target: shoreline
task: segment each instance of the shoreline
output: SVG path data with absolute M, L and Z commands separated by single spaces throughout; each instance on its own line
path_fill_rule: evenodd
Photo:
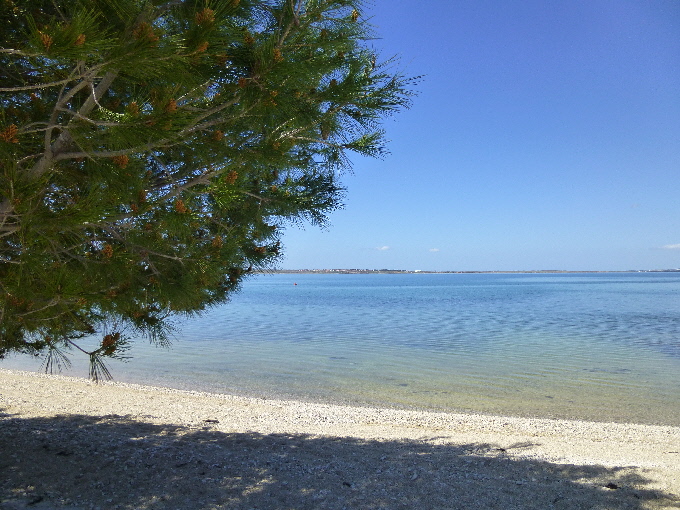
M 170 380 L 166 377 L 144 378 L 141 372 L 125 373 L 126 365 L 121 364 L 112 370 L 116 378 L 104 384 L 135 385 L 173 390 L 239 397 L 257 400 L 268 400 L 293 401 L 305 404 L 328 404 L 342 406 L 401 410 L 417 412 L 490 416 L 503 416 L 527 419 L 540 419 L 591 422 L 680 427 L 680 408 L 676 408 L 673 402 L 666 402 L 664 408 L 660 407 L 658 400 L 647 400 L 635 407 L 626 406 L 626 400 L 608 398 L 604 395 L 593 394 L 587 399 L 574 403 L 570 397 L 552 392 L 550 397 L 541 400 L 534 395 L 507 395 L 492 397 L 461 392 L 454 394 L 452 399 L 456 404 L 449 404 L 425 400 L 416 402 L 413 398 L 393 398 L 395 394 L 371 393 L 361 393 L 350 388 L 348 392 L 331 394 L 321 391 L 301 393 L 298 388 L 238 385 L 239 381 L 233 379 L 227 384 L 212 384 L 190 378 Z M 28 366 L 9 362 L 4 365 L 0 364 L 0 370 L 32 373 L 38 375 L 55 375 L 75 379 L 87 379 L 87 373 L 81 365 L 78 369 L 72 367 L 67 371 L 50 374 L 36 366 Z
M 505 508 L 592 508 L 594 500 L 613 508 L 677 508 L 680 504 L 680 427 L 509 417 L 330 404 L 256 398 L 111 382 L 96 384 L 80 378 L 0 369 L 0 420 L 2 448 L 16 452 L 0 463 L 0 508 L 7 508 L 142 508 L 273 508 L 281 506 L 293 508 L 406 508 L 417 504 L 426 508 L 489 508 L 489 498 L 505 498 Z M 164 470 L 178 466 L 194 470 L 175 485 L 166 485 L 155 476 L 175 478 Z M 462 488 L 477 495 L 459 506 L 450 502 Z M 65 462 L 74 464 L 70 472 L 59 476 L 55 471 Z M 152 465 L 135 457 L 141 445 Z M 242 445 L 249 454 L 238 457 L 235 445 Z M 150 479 L 132 475 L 153 472 Z M 101 454 L 107 462 L 98 465 Z

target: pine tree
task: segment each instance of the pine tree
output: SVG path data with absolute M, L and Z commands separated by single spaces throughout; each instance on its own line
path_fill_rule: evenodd
M 251 270 L 272 267 L 280 255 L 280 238 L 284 225 L 305 220 L 322 225 L 328 213 L 341 205 L 344 189 L 336 176 L 349 167 L 348 152 L 377 157 L 385 151 L 380 119 L 408 105 L 412 81 L 392 71 L 393 61 L 380 62 L 369 46 L 370 26 L 362 19 L 360 2 L 351 0 L 111 0 L 0 0 L 1 45 L 0 59 L 0 356 L 12 352 L 46 355 L 46 369 L 70 363 L 67 352 L 80 349 L 89 356 L 92 378 L 109 377 L 104 358 L 123 356 L 129 338 L 141 336 L 162 344 L 168 341 L 170 319 L 223 303 Z M 84 350 L 77 339 L 96 334 L 102 339 L 96 349 Z

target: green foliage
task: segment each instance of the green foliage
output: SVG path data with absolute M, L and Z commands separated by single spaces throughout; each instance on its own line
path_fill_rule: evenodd
M 409 103 L 411 81 L 390 72 L 391 62 L 380 64 L 366 43 L 371 31 L 360 16 L 361 4 L 350 0 L 109 0 L 58 2 L 47 0 L 0 0 L 1 45 L 0 61 L 0 356 L 10 352 L 47 353 L 47 368 L 68 363 L 64 350 L 80 349 L 90 357 L 92 377 L 109 376 L 102 359 L 122 356 L 128 337 L 141 335 L 160 343 L 167 343 L 170 317 L 195 313 L 226 300 L 250 271 L 272 266 L 280 255 L 279 237 L 285 224 L 304 220 L 323 225 L 328 212 L 340 207 L 344 190 L 336 178 L 348 166 L 347 151 L 379 157 L 385 149 L 379 120 Z M 92 334 L 103 335 L 98 349 L 85 352 L 76 340 Z

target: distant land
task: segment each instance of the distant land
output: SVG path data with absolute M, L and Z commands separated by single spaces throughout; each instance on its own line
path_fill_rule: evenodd
M 339 274 L 568 274 L 591 273 L 617 273 L 680 272 L 680 269 L 629 270 L 613 271 L 586 271 L 564 270 L 537 270 L 493 271 L 439 271 L 417 270 L 389 269 L 275 269 L 277 270 L 258 271 L 263 273 L 298 274 L 326 274 L 330 273 Z

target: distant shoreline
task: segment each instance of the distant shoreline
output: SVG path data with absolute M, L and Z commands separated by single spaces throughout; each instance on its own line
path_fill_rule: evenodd
M 386 269 L 273 269 L 275 270 L 255 271 L 259 274 L 597 274 L 620 273 L 680 273 L 680 269 L 625 270 L 500 270 L 494 271 L 490 270 L 470 271 L 440 271 L 418 270 Z

